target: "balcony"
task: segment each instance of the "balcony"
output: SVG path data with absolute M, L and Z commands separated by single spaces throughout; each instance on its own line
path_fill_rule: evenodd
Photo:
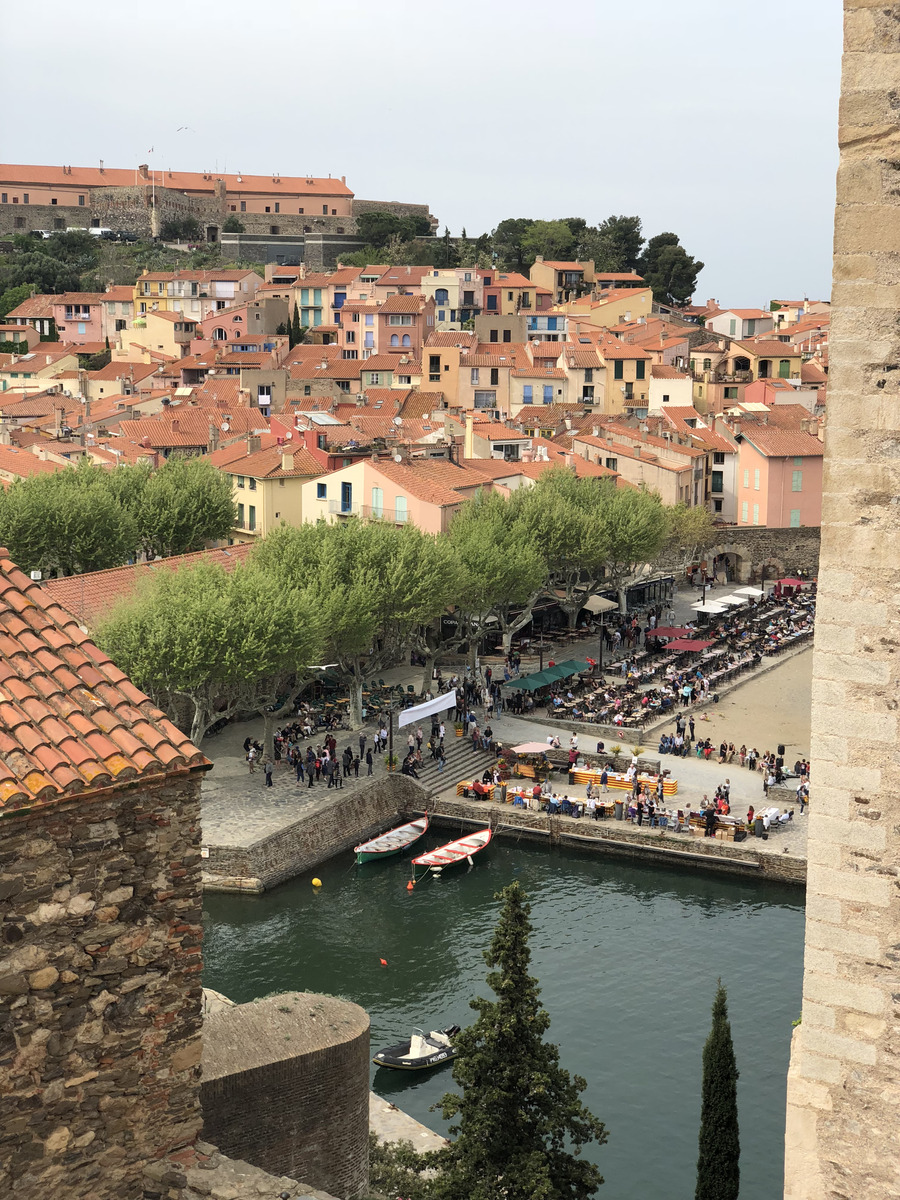
M 341 500 L 329 500 L 328 505 L 330 514 L 347 517 L 357 517 L 364 520 L 376 519 L 402 525 L 408 521 L 408 512 L 388 508 L 352 503 L 346 506 Z

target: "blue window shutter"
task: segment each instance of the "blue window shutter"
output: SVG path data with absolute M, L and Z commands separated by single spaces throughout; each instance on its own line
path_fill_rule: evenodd
M 550 383 L 543 385 L 543 402 L 546 404 L 551 404 L 553 400 L 553 387 Z
M 533 400 L 533 390 L 532 385 L 523 385 L 523 403 L 528 404 L 532 404 Z

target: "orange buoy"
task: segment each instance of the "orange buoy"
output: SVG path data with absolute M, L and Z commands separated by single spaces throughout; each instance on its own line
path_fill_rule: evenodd
M 387 967 L 387 965 L 388 965 L 386 960 L 382 958 L 379 959 L 380 963 L 383 967 Z
M 414 888 L 414 881 L 410 880 L 407 885 L 407 890 L 411 892 Z

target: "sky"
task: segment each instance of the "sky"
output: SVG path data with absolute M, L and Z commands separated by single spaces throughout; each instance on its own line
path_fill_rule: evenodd
M 571 0 L 561 8 L 534 0 L 457 0 L 453 5 L 407 0 L 268 0 L 258 8 L 241 0 L 194 3 L 172 0 L 136 5 L 100 0 L 44 0 L 39 52 L 5 55 L 0 90 L 2 110 L 26 119 L 8 122 L 0 153 L 6 162 L 131 167 L 146 161 L 159 168 L 345 177 L 358 198 L 426 203 L 451 233 L 475 236 L 507 217 L 584 217 L 593 225 L 612 213 L 640 214 L 646 236 L 673 230 L 690 253 L 705 263 L 694 298 L 746 308 L 775 298 L 829 297 L 841 39 L 840 0 L 679 0 Z

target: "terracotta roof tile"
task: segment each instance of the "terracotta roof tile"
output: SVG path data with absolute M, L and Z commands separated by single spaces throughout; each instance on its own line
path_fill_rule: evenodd
M 28 579 L 1 549 L 0 554 L 0 621 L 6 630 L 0 639 L 0 808 L 17 809 L 50 802 L 121 779 L 165 774 L 170 769 L 205 766 L 207 761 L 186 739 L 87 637 L 72 615 L 58 605 L 42 586 Z M 152 742 L 140 734 L 141 727 L 152 732 Z M 30 625 L 20 618 L 18 612 L 28 613 Z

